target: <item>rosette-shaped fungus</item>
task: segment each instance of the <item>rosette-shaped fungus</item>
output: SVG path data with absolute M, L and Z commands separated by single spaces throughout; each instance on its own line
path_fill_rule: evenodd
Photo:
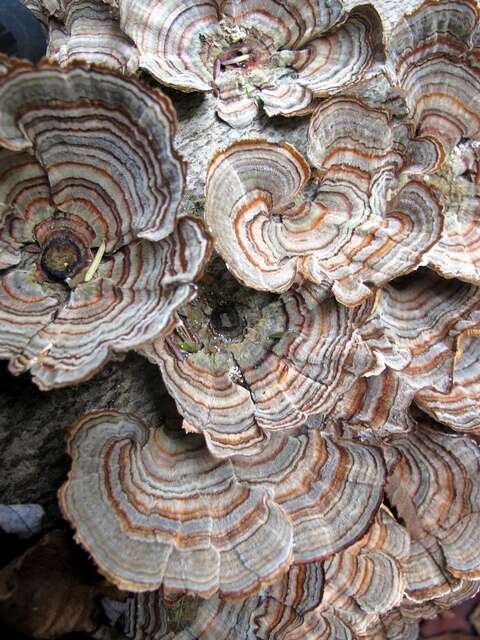
M 341 0 L 210 0 L 200 3 L 195 0 L 153 0 L 147 4 L 142 0 L 113 0 L 109 2 L 119 9 L 121 29 L 135 42 L 138 49 L 140 66 L 162 83 L 184 91 L 213 91 L 217 98 L 217 111 L 220 117 L 232 126 L 239 127 L 249 124 L 256 115 L 261 101 L 268 115 L 304 113 L 312 104 L 314 98 L 327 96 L 364 79 L 378 60 L 383 59 L 382 26 L 378 15 L 370 4 L 346 14 Z
M 394 126 L 386 112 L 372 108 L 355 98 L 334 98 L 321 104 L 312 117 L 309 132 L 309 159 L 318 170 L 319 184 L 312 198 L 302 196 L 301 191 L 310 177 L 310 170 L 304 158 L 290 145 L 278 145 L 262 140 L 238 141 L 212 158 L 207 176 L 205 218 L 218 250 L 237 279 L 255 289 L 282 292 L 304 280 L 331 288 L 338 301 L 350 306 L 358 304 L 392 279 L 416 269 L 424 255 L 441 236 L 443 224 L 442 206 L 431 190 L 418 179 L 408 179 L 408 174 L 432 171 L 440 161 L 438 146 L 426 139 L 411 139 L 405 126 Z
M 109 7 L 100 0 L 39 0 L 44 18 L 49 30 L 49 40 L 47 52 L 47 57 L 52 61 L 62 65 L 67 65 L 77 61 L 109 67 L 125 74 L 134 73 L 138 67 L 138 53 L 135 46 L 126 35 L 122 32 Z
M 387 68 L 393 83 L 401 92 L 420 135 L 433 138 L 442 144 L 448 153 L 463 138 L 478 138 L 480 134 L 480 62 L 478 42 L 479 9 L 476 0 L 426 0 L 417 10 L 401 19 L 389 37 L 387 57 Z
M 422 602 L 450 594 L 462 588 L 462 580 L 480 579 L 480 539 L 478 535 L 480 524 L 480 451 L 478 445 L 467 436 L 445 434 L 423 425 L 407 437 L 392 437 L 391 447 L 385 447 L 385 453 L 389 458 L 390 472 L 386 495 L 411 535 L 411 554 L 403 564 L 407 581 L 406 594 L 411 601 Z
M 421 270 L 412 278 L 386 286 L 378 297 L 370 318 L 359 330 L 364 343 L 383 357 L 385 368 L 376 375 L 359 378 L 337 405 L 336 414 L 352 426 L 373 429 L 381 433 L 411 430 L 413 423 L 409 410 L 414 401 L 425 411 L 451 428 L 462 431 L 476 430 L 479 426 L 476 408 L 480 397 L 480 382 L 478 369 L 479 345 L 475 327 L 480 323 L 480 288 L 453 280 L 445 280 L 426 270 Z
M 115 351 L 125 351 L 172 330 L 174 311 L 194 295 L 193 281 L 199 276 L 211 246 L 200 222 L 189 218 L 177 219 L 177 211 L 183 190 L 184 164 L 173 148 L 172 139 L 175 129 L 175 115 L 169 99 L 159 93 L 100 69 L 71 68 L 64 71 L 44 63 L 38 70 L 20 62 L 10 66 L 0 85 L 0 177 L 0 358 L 10 359 L 10 371 L 16 375 L 30 369 L 36 383 L 44 389 L 70 384 L 91 377 Z
M 266 446 L 269 434 L 281 430 L 291 430 L 303 426 L 307 417 L 315 413 L 328 414 L 357 378 L 376 366 L 376 357 L 362 342 L 358 334 L 358 325 L 363 319 L 363 308 L 351 310 L 341 306 L 322 289 L 311 286 L 277 297 L 242 288 L 226 270 L 218 271 L 212 266 L 200 285 L 200 293 L 192 303 L 184 306 L 179 312 L 182 320 L 174 334 L 142 348 L 140 352 L 159 366 L 165 384 L 185 419 L 185 430 L 203 433 L 211 452 L 218 457 L 237 455 L 255 455 Z
M 270 449 L 256 459 L 220 461 L 212 456 L 199 436 L 147 427 L 135 418 L 110 411 L 86 415 L 73 425 L 69 434 L 68 450 L 72 458 L 72 470 L 59 495 L 62 512 L 76 530 L 76 539 L 91 553 L 101 572 L 117 585 L 132 592 L 154 590 L 163 585 L 166 594 L 181 591 L 206 597 L 217 591 L 228 597 L 244 597 L 275 580 L 287 571 L 292 562 L 307 562 L 336 553 L 358 540 L 368 528 L 382 500 L 384 479 L 383 459 L 378 449 L 347 441 L 336 442 L 316 431 L 294 438 L 272 437 Z
M 223 640 L 252 638 L 266 640 L 299 640 L 303 638 L 311 638 L 317 640 L 350 640 L 363 636 L 365 630 L 378 622 L 380 612 L 387 611 L 399 601 L 403 593 L 404 581 L 400 563 L 408 552 L 408 536 L 383 507 L 377 515 L 370 531 L 357 543 L 326 561 L 324 565 L 317 563 L 294 565 L 283 578 L 258 594 L 243 601 L 226 602 L 217 596 L 200 603 L 194 622 L 178 636 L 178 640 L 195 637 L 204 640 Z M 232 633 L 233 628 L 238 635 Z
M 359 541 L 344 551 L 334 555 L 323 564 L 293 566 L 285 578 L 268 589 L 261 604 L 257 606 L 254 618 L 258 628 L 257 635 L 264 639 L 285 638 L 293 640 L 309 637 L 325 640 L 338 637 L 357 638 L 379 620 L 379 614 L 387 612 L 399 603 L 403 595 L 405 583 L 401 566 L 409 551 L 409 538 L 405 530 L 394 519 L 383 506 L 368 533 Z

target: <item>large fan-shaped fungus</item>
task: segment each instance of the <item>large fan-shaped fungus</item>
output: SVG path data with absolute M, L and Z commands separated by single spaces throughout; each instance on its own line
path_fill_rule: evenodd
M 404 126 L 394 126 L 385 112 L 369 107 L 356 98 L 335 98 L 322 104 L 312 117 L 309 133 L 309 157 L 321 177 L 315 195 L 310 199 L 301 196 L 301 191 L 310 176 L 308 165 L 299 153 L 289 145 L 279 145 L 259 140 L 237 142 L 213 157 L 207 177 L 205 217 L 219 252 L 236 278 L 255 289 L 282 292 L 303 280 L 330 287 L 338 300 L 347 305 L 358 305 L 375 290 L 394 278 L 417 268 L 424 255 L 442 235 L 443 217 L 441 204 L 431 190 L 418 179 L 408 180 L 408 173 L 430 172 L 439 164 L 441 157 L 437 146 L 427 139 L 410 139 Z
M 426 0 L 417 10 L 401 19 L 390 36 L 387 55 L 387 68 L 393 84 L 399 88 L 406 101 L 408 108 L 420 135 L 433 138 L 442 144 L 446 151 L 450 151 L 462 138 L 477 138 L 480 134 L 480 69 L 477 32 L 480 14 L 476 0 Z
M 200 437 L 148 427 L 134 418 L 111 411 L 86 415 L 71 427 L 68 444 L 73 466 L 68 480 L 59 493 L 62 512 L 76 529 L 76 538 L 92 554 L 102 573 L 120 587 L 136 591 L 154 590 L 163 584 L 166 593 L 181 591 L 207 596 L 217 591 L 229 597 L 245 596 L 284 574 L 293 561 L 307 562 L 336 553 L 359 539 L 370 525 L 382 499 L 384 479 L 383 459 L 377 449 L 348 441 L 337 442 L 315 431 L 297 438 L 272 437 L 269 449 L 256 459 L 248 458 L 220 461 L 210 455 Z
M 154 590 L 163 584 L 166 592 L 184 591 L 206 597 L 217 591 L 234 596 L 246 595 L 286 571 L 292 560 L 293 542 L 291 525 L 284 511 L 272 501 L 265 487 L 250 487 L 238 480 L 231 463 L 218 461 L 209 455 L 200 437 L 150 428 L 132 417 L 114 412 L 101 412 L 85 416 L 72 426 L 68 444 L 73 463 L 70 475 L 60 494 L 60 503 L 64 514 L 77 530 L 76 537 L 92 554 L 102 573 L 121 588 L 132 591 Z
M 474 337 L 480 317 L 480 288 L 453 280 L 446 281 L 425 269 L 406 283 L 398 282 L 384 288 L 368 321 L 359 331 L 367 346 L 380 352 L 382 342 L 391 343 L 391 353 L 383 349 L 386 368 L 375 375 L 358 379 L 337 405 L 337 415 L 353 425 L 376 430 L 380 433 L 408 430 L 414 425 L 408 409 L 414 401 L 439 421 L 457 430 L 466 431 L 478 428 L 476 409 L 480 392 L 477 359 L 479 343 Z
M 70 68 L 64 71 L 44 63 L 38 70 L 18 62 L 10 66 L 0 86 L 0 164 L 0 357 L 10 359 L 10 371 L 16 375 L 30 369 L 37 384 L 44 389 L 70 384 L 92 376 L 115 350 L 124 351 L 172 330 L 174 310 L 194 295 L 193 281 L 200 275 L 210 246 L 200 222 L 191 218 L 176 219 L 184 181 L 184 164 L 171 144 L 175 128 L 175 115 L 169 98 L 101 69 Z
M 203 433 L 212 452 L 220 458 L 238 454 L 253 456 L 265 447 L 268 435 L 273 432 L 301 427 L 308 416 L 317 413 L 328 414 L 357 378 L 376 366 L 376 357 L 359 338 L 358 327 L 364 316 L 364 308 L 350 310 L 340 305 L 332 298 L 326 299 L 326 292 L 318 287 L 307 287 L 277 298 L 240 287 L 228 272 L 211 268 L 200 285 L 200 296 L 179 311 L 182 321 L 174 334 L 142 348 L 141 352 L 160 367 L 165 384 L 185 419 L 185 429 Z
M 423 425 L 407 437 L 392 437 L 391 448 L 385 448 L 385 453 L 390 456 L 390 474 L 387 489 L 387 495 L 410 534 L 412 541 L 411 554 L 403 564 L 407 580 L 406 594 L 410 600 L 421 602 L 449 594 L 461 588 L 463 579 L 480 579 L 480 540 L 478 534 L 480 523 L 480 488 L 479 484 L 480 452 L 478 445 L 467 436 L 445 434 Z
M 370 4 L 346 13 L 340 0 L 222 0 L 210 0 L 200 3 L 195 0 L 154 0 L 147 4 L 142 0 L 115 0 L 114 5 L 119 11 L 121 28 L 136 44 L 139 54 L 139 64 L 161 82 L 184 91 L 213 91 L 217 98 L 218 115 L 234 127 L 244 126 L 252 121 L 262 102 L 268 115 L 304 113 L 312 104 L 315 97 L 329 95 L 363 80 L 383 56 L 382 25 L 378 15 Z

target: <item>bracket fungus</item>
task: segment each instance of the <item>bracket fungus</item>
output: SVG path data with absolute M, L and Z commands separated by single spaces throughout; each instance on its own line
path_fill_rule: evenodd
M 318 185 L 312 198 L 301 194 L 310 176 L 310 170 L 304 158 L 289 144 L 279 145 L 262 140 L 242 140 L 215 154 L 211 161 L 207 175 L 205 217 L 217 249 L 234 275 L 246 286 L 280 293 L 303 281 L 330 287 L 338 301 L 349 306 L 357 305 L 394 278 L 415 270 L 431 247 L 440 239 L 443 227 L 443 207 L 434 192 L 418 178 L 408 175 L 432 172 L 441 162 L 440 148 L 427 139 L 411 138 L 405 126 L 393 124 L 385 111 L 371 108 L 357 98 L 333 98 L 321 104 L 312 116 L 309 131 L 309 159 L 318 170 Z
M 384 362 L 384 369 L 368 377 L 359 377 L 337 405 L 336 415 L 352 426 L 376 431 L 381 436 L 390 432 L 409 431 L 415 424 L 409 409 L 413 402 L 440 422 L 458 431 L 478 431 L 476 408 L 480 391 L 477 365 L 478 341 L 475 337 L 480 319 L 480 288 L 453 280 L 446 280 L 425 269 L 416 273 L 414 278 L 390 284 L 383 289 L 369 320 L 358 331 L 368 348 L 375 349 Z M 390 351 L 385 347 L 390 344 Z
M 294 566 L 282 580 L 269 587 L 256 607 L 254 615 L 258 637 L 267 639 L 284 638 L 295 640 L 307 637 L 323 640 L 338 638 L 357 638 L 364 634 L 370 627 L 378 622 L 381 613 L 387 612 L 400 602 L 404 591 L 404 580 L 402 562 L 409 552 L 409 536 L 394 519 L 383 506 L 369 531 L 363 538 L 343 552 L 333 555 L 323 564 L 313 564 Z
M 115 351 L 126 351 L 173 329 L 175 310 L 195 294 L 194 280 L 200 276 L 211 246 L 200 221 L 188 217 L 179 220 L 177 212 L 184 186 L 184 163 L 174 149 L 175 115 L 169 98 L 106 70 L 76 66 L 63 70 L 44 62 L 37 70 L 24 63 L 11 64 L 0 86 L 0 279 L 0 358 L 10 359 L 9 370 L 16 375 L 28 370 L 42 390 L 71 384 L 91 377 Z
M 302 427 L 308 416 L 320 413 L 328 415 L 358 377 L 376 367 L 376 356 L 360 339 L 357 328 L 364 316 L 364 308 L 349 309 L 340 305 L 321 288 L 312 286 L 277 297 L 240 287 L 228 271 L 209 268 L 199 287 L 199 294 L 194 301 L 179 310 L 181 321 L 172 335 L 141 348 L 140 352 L 159 367 L 165 384 L 185 419 L 185 430 L 203 433 L 211 453 L 220 458 L 236 455 L 254 456 L 265 447 L 271 434 L 280 431 L 290 431 Z
M 422 602 L 450 594 L 462 587 L 462 580 L 478 580 L 480 576 L 480 540 L 478 534 L 480 523 L 480 448 L 469 436 L 447 434 L 421 424 L 418 429 L 407 437 L 392 437 L 390 447 L 383 449 L 389 460 L 389 478 L 386 491 L 389 501 L 395 508 L 401 521 L 411 535 L 411 554 L 403 563 L 407 581 L 406 594 L 411 601 Z
M 211 456 L 201 437 L 161 428 L 149 428 L 134 417 L 112 411 L 86 414 L 72 426 L 68 438 L 68 451 L 73 460 L 70 474 L 59 495 L 61 509 L 76 531 L 76 538 L 92 555 L 101 572 L 120 588 L 135 591 L 155 590 L 163 585 L 165 593 L 182 592 L 208 597 L 216 592 L 226 597 L 245 597 L 284 574 L 293 562 L 306 562 L 326 557 L 347 547 L 365 534 L 381 503 L 385 478 L 383 459 L 378 449 L 347 441 L 336 442 L 316 431 L 295 438 L 273 437 L 269 448 L 261 457 L 222 461 Z
M 267 115 L 289 115 L 302 114 L 311 109 L 315 98 L 327 96 L 363 81 L 371 73 L 378 71 L 376 63 L 384 61 L 382 22 L 373 6 L 366 4 L 347 13 L 340 0 L 210 0 L 200 3 L 195 0 L 154 0 L 146 5 L 143 0 L 116 0 L 112 3 L 120 15 L 120 27 L 132 40 L 138 49 L 139 65 L 161 83 L 183 91 L 214 92 L 218 115 L 233 127 L 247 126 L 255 117 L 262 102 Z
M 44 10 L 49 30 L 49 42 L 46 56 L 49 60 L 63 66 L 79 62 L 107 67 L 127 75 L 137 72 L 138 67 L 138 53 L 135 46 L 126 35 L 122 32 L 109 7 L 100 0 L 63 0 L 59 3 L 53 3 L 43 0 Z
M 403 528 L 398 524 L 383 506 L 375 519 L 370 532 L 349 549 L 333 556 L 324 563 L 311 563 L 292 566 L 282 578 L 265 589 L 245 600 L 224 601 L 217 595 L 200 603 L 195 618 L 191 624 L 176 636 L 177 640 L 187 640 L 193 637 L 205 640 L 231 640 L 258 639 L 266 640 L 314 638 L 318 640 L 353 640 L 364 636 L 375 625 L 379 623 L 381 613 L 387 611 L 399 601 L 403 593 L 404 579 L 400 563 L 408 552 L 408 536 Z
M 429 137 L 439 142 L 448 153 L 462 138 L 477 139 L 480 134 L 480 71 L 478 43 L 478 32 L 480 13 L 476 0 L 426 0 L 416 11 L 403 17 L 398 23 L 390 35 L 387 51 L 387 70 L 393 85 L 397 87 L 404 97 L 411 117 L 420 135 Z
M 392 33 L 388 51 L 387 69 L 392 82 L 404 97 L 409 113 L 420 135 L 436 140 L 450 156 L 440 174 L 432 177 L 430 183 L 446 202 L 446 223 L 440 242 L 433 247 L 427 258 L 426 264 L 448 278 L 454 277 L 480 285 L 478 223 L 479 207 L 477 170 L 480 135 L 480 38 L 480 10 L 476 0 L 426 0 L 416 11 L 399 21 Z
M 217 591 L 230 596 L 244 596 L 273 580 L 291 564 L 293 548 L 292 527 L 284 511 L 271 500 L 266 489 L 250 487 L 238 480 L 231 463 L 219 461 L 208 455 L 201 437 L 149 428 L 133 417 L 111 411 L 89 414 L 73 424 L 69 434 L 68 451 L 72 458 L 72 469 L 67 482 L 60 491 L 60 505 L 65 516 L 76 529 L 76 539 L 91 553 L 101 572 L 122 589 L 133 591 L 155 590 L 162 585 L 167 594 L 182 591 L 207 597 Z

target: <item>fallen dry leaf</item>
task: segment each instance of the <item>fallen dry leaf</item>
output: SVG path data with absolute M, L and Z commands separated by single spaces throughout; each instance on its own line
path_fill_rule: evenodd
M 54 531 L 41 539 L 39 543 L 14 560 L 0 571 L 0 622 L 34 638 L 43 639 L 52 639 L 74 632 L 92 632 L 98 625 L 98 615 L 100 611 L 99 596 L 120 594 L 113 588 L 106 585 L 93 570 L 80 550 L 66 532 Z

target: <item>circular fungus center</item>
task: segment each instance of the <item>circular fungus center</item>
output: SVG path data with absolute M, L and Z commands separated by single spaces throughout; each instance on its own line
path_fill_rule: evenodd
M 210 323 L 214 333 L 230 340 L 242 338 L 246 324 L 243 318 L 242 319 L 234 306 L 225 306 L 218 306 L 213 308 L 210 318 Z
M 82 254 L 81 250 L 74 241 L 69 238 L 61 235 L 50 240 L 43 250 L 40 262 L 43 273 L 50 279 L 57 281 L 62 281 L 72 276 L 79 270 L 82 265 Z
M 258 42 L 251 40 L 238 42 L 224 50 L 215 61 L 214 76 L 216 79 L 220 73 L 226 71 L 247 72 L 259 65 L 263 64 L 268 58 L 268 50 Z

